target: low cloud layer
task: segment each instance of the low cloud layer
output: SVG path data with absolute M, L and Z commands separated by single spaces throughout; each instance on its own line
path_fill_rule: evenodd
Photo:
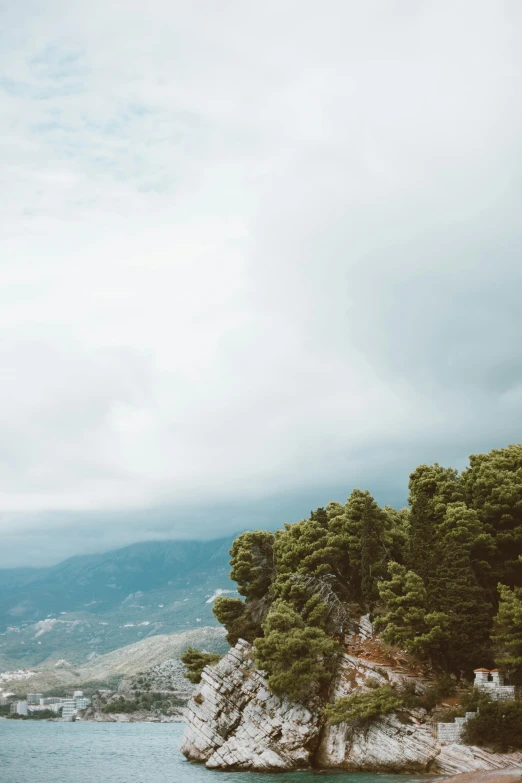
M 325 2 L 203 2 L 33 2 L 0 6 L 4 33 L 0 47 L 1 280 L 0 293 L 0 525 L 4 565 L 49 561 L 67 554 L 152 537 L 217 535 L 257 524 L 260 510 L 273 526 L 364 483 L 383 502 L 404 503 L 408 473 L 418 462 L 439 460 L 463 468 L 468 454 L 521 441 L 522 393 L 521 139 L 522 127 L 520 34 L 522 10 L 517 2 Z

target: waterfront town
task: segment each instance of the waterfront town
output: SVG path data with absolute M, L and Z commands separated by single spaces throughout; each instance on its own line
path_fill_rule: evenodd
M 41 693 L 28 693 L 25 699 L 21 699 L 10 693 L 0 693 L 0 709 L 5 717 L 33 718 L 38 719 L 39 717 L 52 719 L 54 718 L 69 721 L 75 720 L 78 714 L 89 706 L 91 702 L 90 698 L 84 695 L 83 691 L 79 690 L 73 693 L 72 697 L 45 696 Z

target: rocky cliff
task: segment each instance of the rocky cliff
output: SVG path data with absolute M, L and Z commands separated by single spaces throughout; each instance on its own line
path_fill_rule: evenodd
M 353 732 L 348 725 L 329 726 L 324 723 L 322 704 L 313 700 L 305 706 L 279 698 L 270 693 L 265 677 L 254 667 L 251 645 L 241 640 L 216 666 L 204 670 L 201 682 L 188 705 L 186 716 L 187 721 L 181 749 L 188 759 L 204 763 L 210 768 L 265 771 L 298 769 L 312 766 L 353 770 L 408 772 L 437 772 L 451 774 L 476 770 L 494 770 L 509 767 L 522 767 L 522 753 L 501 755 L 489 753 L 481 749 L 457 744 L 442 745 L 435 738 L 421 711 L 388 716 L 374 723 L 368 732 Z M 361 686 L 368 677 L 385 681 L 408 680 L 409 675 L 390 667 L 385 667 L 353 655 L 344 655 L 333 688 L 332 699 L 347 694 L 355 687 Z

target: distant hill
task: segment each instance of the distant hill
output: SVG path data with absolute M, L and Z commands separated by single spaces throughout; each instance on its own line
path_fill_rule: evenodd
M 55 665 L 48 662 L 33 668 L 34 675 L 27 680 L 5 683 L 4 687 L 21 695 L 34 691 L 55 694 L 80 687 L 89 691 L 103 687 L 116 689 L 121 678 L 144 672 L 168 659 L 177 659 L 187 646 L 193 646 L 210 651 L 224 654 L 229 649 L 223 628 L 207 628 L 193 629 L 176 634 L 159 635 L 142 640 L 97 657 L 79 665 L 63 664 Z M 187 680 L 186 687 L 191 688 Z
M 73 557 L 53 567 L 40 569 L 0 569 L 0 662 L 19 667 L 35 666 L 45 660 L 63 658 L 72 663 L 80 663 L 150 636 L 182 632 L 197 627 L 218 625 L 212 614 L 212 599 L 218 591 L 235 591 L 235 584 L 228 579 L 231 537 L 210 541 L 171 541 L 139 543 L 103 554 Z

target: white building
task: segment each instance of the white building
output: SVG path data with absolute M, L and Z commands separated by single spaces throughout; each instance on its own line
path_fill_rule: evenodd
M 80 710 L 86 709 L 90 704 L 90 698 L 84 697 L 82 691 L 76 691 L 72 699 L 65 699 L 60 706 L 63 706 L 62 715 L 63 720 L 71 720 L 77 713 Z
M 20 715 L 27 716 L 28 712 L 28 708 L 27 701 L 19 701 L 12 704 L 11 711 L 14 713 Z
M 76 703 L 75 699 L 64 699 L 62 706 L 63 707 L 62 714 L 62 718 L 65 720 L 72 720 L 72 718 L 76 713 Z
M 58 713 L 61 708 L 61 703 L 53 703 L 49 704 L 30 706 L 28 708 L 30 712 L 37 711 L 42 711 L 49 710 Z
M 46 697 L 40 699 L 40 705 L 48 705 L 61 704 L 64 700 L 63 698 L 59 697 Z
M 513 700 L 515 697 L 515 687 L 511 686 L 505 685 L 505 679 L 504 672 L 498 669 L 490 670 L 481 668 L 474 671 L 474 684 L 476 688 L 487 694 L 494 700 Z

